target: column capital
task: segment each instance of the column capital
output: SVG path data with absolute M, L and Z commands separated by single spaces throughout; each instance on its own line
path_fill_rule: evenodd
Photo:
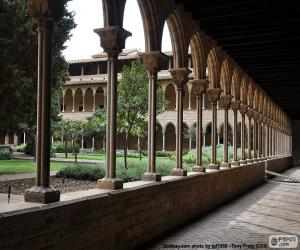
M 255 110 L 253 112 L 253 118 L 254 120 L 258 120 L 259 116 L 259 112 Z
M 261 113 L 258 113 L 258 121 L 261 123 L 263 123 L 264 117 L 265 116 Z
M 206 92 L 206 91 L 208 87 L 209 83 L 207 79 L 199 79 L 197 80 L 193 80 L 192 83 L 195 96 L 196 95 L 201 95 Z
M 207 90 L 207 94 L 210 102 L 216 104 L 220 97 L 220 95 L 222 91 L 220 88 L 210 88 Z
M 107 54 L 109 59 L 110 58 L 116 58 L 123 48 L 125 48 L 125 42 L 127 38 L 128 37 L 132 35 L 130 32 L 119 26 L 109 26 L 107 27 L 98 29 L 94 29 L 94 32 L 99 35 L 100 39 L 100 44 L 101 46 Z
M 228 109 L 230 108 L 233 96 L 231 95 L 221 95 L 220 98 L 219 103 L 219 107 L 224 109 Z
M 246 114 L 249 119 L 251 119 L 253 116 L 254 111 L 253 108 L 249 107 L 248 106 L 247 114 Z
M 170 69 L 169 71 L 172 77 L 173 83 L 174 81 L 175 86 L 180 87 L 182 87 L 188 80 L 188 75 L 192 72 L 189 69 L 184 67 L 185 68 L 178 68 Z
M 231 103 L 231 109 L 235 112 L 237 112 L 239 110 L 242 103 L 240 100 L 233 100 Z
M 48 18 L 50 17 L 56 19 L 57 19 L 63 16 L 64 6 L 64 1 L 58 0 L 27 0 L 27 5 L 28 11 L 33 18 L 38 19 Z
M 242 103 L 240 106 L 240 109 L 239 110 L 242 115 L 246 115 L 249 107 L 248 105 Z
M 164 62 L 167 60 L 168 60 L 168 56 L 163 53 L 159 51 L 150 51 L 152 52 L 139 53 L 140 57 L 142 58 L 145 69 L 147 70 L 149 75 L 151 75 L 155 72 L 157 72 L 161 70 Z

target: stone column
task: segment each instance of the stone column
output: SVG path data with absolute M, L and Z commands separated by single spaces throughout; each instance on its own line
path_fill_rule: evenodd
M 238 166 L 239 164 L 237 153 L 237 113 L 240 108 L 241 102 L 240 100 L 235 100 L 231 102 L 231 107 L 233 111 L 234 116 L 233 129 L 233 162 L 232 160 L 231 165 Z
M 9 135 L 8 132 L 5 136 L 5 140 L 4 144 L 7 145 L 9 144 Z
M 262 118 L 262 114 L 258 113 L 257 126 L 258 126 L 257 133 L 257 160 L 260 161 L 262 157 L 262 147 L 261 149 L 262 141 L 262 131 L 261 126 Z
M 63 90 L 62 95 L 62 112 L 65 112 L 65 93 Z
M 205 172 L 205 169 L 202 165 L 202 146 L 205 142 L 204 140 L 202 144 L 202 134 L 203 130 L 202 126 L 203 114 L 203 107 L 202 109 L 203 101 L 203 94 L 205 93 L 208 86 L 208 81 L 205 79 L 201 79 L 199 80 L 195 80 L 193 81 L 194 93 L 196 97 L 197 114 L 196 131 L 196 164 L 192 169 L 193 172 Z
M 65 136 L 61 135 L 61 140 L 62 144 L 64 141 L 64 137 Z
M 15 132 L 13 136 L 14 141 L 14 145 L 17 146 L 18 144 L 18 136 Z
M 269 118 L 267 118 L 267 122 L 266 124 L 267 128 L 266 133 L 267 133 L 266 138 L 266 156 L 268 160 L 270 157 L 270 123 Z
M 60 192 L 49 186 L 50 166 L 50 133 L 51 97 L 51 83 L 52 43 L 53 19 L 60 18 L 63 14 L 63 1 L 57 2 L 54 4 L 50 4 L 48 0 L 42 1 L 36 1 L 30 0 L 26 2 L 29 12 L 38 22 L 38 76 L 37 99 L 37 125 L 36 148 L 36 163 L 37 167 L 36 186 L 25 191 L 24 198 L 26 202 L 50 203 L 55 202 L 60 200 Z
M 167 56 L 162 53 L 158 51 L 151 52 L 147 52 L 141 54 L 146 71 L 147 70 L 149 82 L 148 93 L 148 159 L 147 172 L 142 175 L 142 180 L 151 181 L 161 181 L 161 174 L 156 172 L 156 121 L 157 119 L 156 114 L 157 92 L 157 85 L 158 87 L 157 79 L 157 75 L 162 66 L 164 61 L 167 60 Z
M 162 151 L 165 152 L 165 137 L 166 131 L 164 130 L 162 130 Z
M 52 146 L 54 142 L 54 137 L 52 135 L 51 137 L 51 142 Z
M 252 133 L 251 128 L 252 124 L 253 110 L 253 109 L 249 107 L 246 116 L 247 114 L 248 120 L 248 149 L 247 160 L 247 164 L 251 163 L 253 162 L 252 155 Z
M 100 37 L 102 47 L 107 54 L 107 127 L 106 136 L 107 140 L 106 149 L 106 176 L 102 179 L 97 181 L 97 187 L 105 189 L 118 189 L 123 188 L 123 180 L 116 178 L 116 143 L 117 121 L 117 70 L 118 56 L 119 54 L 125 46 L 125 39 L 132 34 L 130 33 L 119 26 L 110 26 L 103 28 L 94 30 Z
M 72 112 L 75 112 L 75 90 L 72 90 Z
M 241 123 L 241 157 L 240 164 L 243 165 L 247 164 L 246 157 L 245 146 L 246 142 L 245 137 L 245 115 L 247 114 L 248 106 L 249 105 L 241 104 L 240 108 L 241 118 L 242 116 Z
M 23 135 L 23 144 L 26 144 L 26 134 L 24 130 Z
M 82 112 L 85 112 L 85 96 L 86 90 L 84 90 L 86 89 L 82 90 L 82 96 L 83 108 Z
M 105 88 L 103 93 L 104 97 L 104 106 L 106 109 L 107 105 L 107 92 Z
M 211 141 L 212 148 L 211 155 L 211 163 L 209 164 L 209 168 L 212 169 L 219 169 L 221 165 L 217 164 L 217 154 L 216 145 L 217 125 L 217 103 L 220 97 L 220 95 L 222 91 L 220 88 L 211 88 L 207 90 L 207 94 L 212 107 L 212 122 Z
M 163 97 L 163 105 L 162 110 L 165 111 L 165 97 L 166 85 L 161 85 Z
M 205 138 L 206 140 L 205 133 L 203 133 L 203 134 L 203 147 L 206 147 L 206 143 Z
M 93 110 L 91 111 L 95 112 L 96 108 L 96 89 L 93 89 Z
M 254 154 L 253 161 L 256 162 L 258 161 L 257 147 L 258 142 L 257 137 L 258 139 L 257 130 L 257 122 L 259 115 L 260 114 L 256 111 L 254 111 L 253 116 L 253 121 L 254 119 L 253 126 L 254 124 L 253 135 L 253 148 Z
M 81 139 L 81 149 L 84 149 L 84 136 L 82 134 Z
M 223 139 L 224 150 L 223 153 L 223 161 L 221 165 L 222 168 L 227 168 L 231 166 L 229 162 L 228 161 L 228 111 L 231 106 L 231 102 L 233 97 L 232 95 L 221 95 L 219 102 L 219 107 L 223 109 L 224 109 L 224 120 Z
M 95 150 L 95 137 L 92 137 L 92 148 L 90 149 Z
M 192 88 L 192 84 L 188 83 L 188 102 L 189 100 L 188 105 L 188 110 L 191 110 L 192 109 L 191 104 L 192 106 L 192 92 L 191 94 Z
M 170 69 L 169 72 L 171 73 L 173 82 L 174 82 L 176 89 L 176 96 L 177 96 L 176 100 L 177 112 L 176 133 L 176 167 L 171 171 L 171 175 L 181 176 L 185 176 L 187 175 L 187 171 L 182 169 L 182 164 L 183 142 L 183 106 L 184 86 L 188 80 L 188 76 L 190 72 L 187 68 L 179 68 L 175 69 Z

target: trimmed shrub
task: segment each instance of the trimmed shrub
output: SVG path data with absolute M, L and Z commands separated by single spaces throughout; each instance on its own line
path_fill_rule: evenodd
M 55 142 L 54 142 L 51 147 L 51 151 L 54 153 L 65 153 L 65 144 L 63 142 L 59 141 Z M 68 153 L 73 153 L 73 148 L 71 144 L 69 142 L 67 148 Z M 77 146 L 78 148 L 78 145 Z
M 174 152 L 164 151 L 156 151 L 156 156 L 159 157 L 169 157 L 170 158 L 174 156 L 176 154 Z
M 73 166 L 68 166 L 62 169 L 56 173 L 57 178 L 58 177 L 62 177 L 75 179 L 82 180 L 96 181 L 99 179 L 103 178 L 105 175 L 105 171 L 103 167 L 98 165 L 97 166 L 93 165 L 83 164 L 77 164 Z
M 127 153 L 127 157 L 130 158 L 139 158 L 140 156 L 139 152 L 135 151 L 128 151 Z M 122 150 L 117 150 L 116 152 L 116 156 L 119 157 L 124 157 L 124 151 Z M 143 154 L 142 155 L 143 157 Z
M 0 160 L 11 160 L 12 158 L 12 149 L 8 146 L 1 146 L 0 149 Z
M 25 148 L 27 148 L 27 144 L 25 143 L 26 144 L 21 144 L 18 146 L 17 147 L 17 152 L 21 152 L 25 153 L 27 149 Z

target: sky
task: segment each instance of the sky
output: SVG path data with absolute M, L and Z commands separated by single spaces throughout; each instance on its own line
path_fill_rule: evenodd
M 94 54 L 98 53 L 103 50 L 100 46 L 100 37 L 92 30 L 103 27 L 103 23 L 102 0 L 74 0 L 69 2 L 67 6 L 68 10 L 75 13 L 75 22 L 78 26 L 71 32 L 72 36 L 70 40 L 65 43 L 66 48 L 63 53 L 67 60 L 82 59 L 90 58 Z M 126 43 L 126 49 L 130 49 L 134 48 L 143 51 L 145 46 L 144 37 L 143 26 L 139 8 L 136 0 L 127 0 L 124 17 L 124 28 L 132 33 L 132 37 L 127 38 Z M 164 28 L 162 47 L 162 51 L 171 51 L 171 43 L 167 24 Z

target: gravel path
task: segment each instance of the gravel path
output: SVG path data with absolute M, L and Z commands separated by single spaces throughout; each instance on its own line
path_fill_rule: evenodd
M 71 192 L 75 191 L 91 189 L 91 188 L 95 188 L 96 184 L 96 182 L 92 181 L 87 181 L 71 179 L 65 179 L 64 185 L 63 182 L 63 178 L 57 178 L 53 176 L 54 177 L 50 177 L 50 186 L 58 189 L 63 193 Z M 0 182 L 0 193 L 7 193 L 8 191 L 8 187 L 11 186 L 11 193 L 13 194 L 17 194 L 21 195 L 24 194 L 25 189 L 32 188 L 35 184 L 35 178 L 27 178 L 25 179 L 11 180 Z

